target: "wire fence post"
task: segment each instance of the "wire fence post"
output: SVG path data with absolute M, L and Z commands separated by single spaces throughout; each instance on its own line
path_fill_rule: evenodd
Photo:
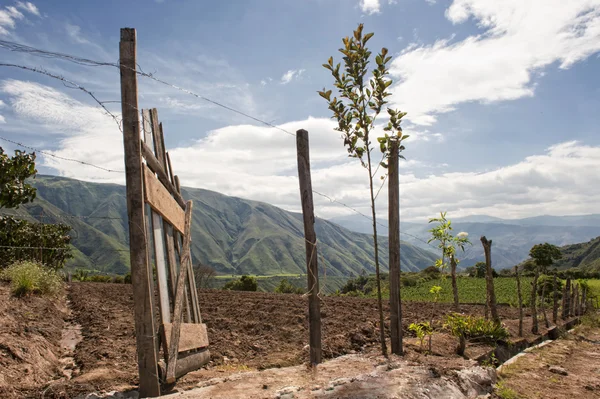
M 136 34 L 135 29 L 123 28 L 120 32 L 120 58 L 121 94 L 126 182 L 127 204 L 129 227 L 131 273 L 134 297 L 134 314 L 139 376 L 139 391 L 140 397 L 151 397 L 160 396 L 160 384 L 158 374 L 158 357 L 154 318 L 154 294 L 152 273 L 149 267 L 146 233 L 141 226 L 145 226 L 145 205 L 143 199 L 141 142 L 140 137 L 140 124 L 138 110 L 138 95 L 136 69 L 137 65 Z
M 402 321 L 401 304 L 400 281 L 400 243 L 399 202 L 399 173 L 398 169 L 399 155 L 399 146 L 397 141 L 392 141 L 390 145 L 390 151 L 388 175 L 388 205 L 389 247 L 390 301 L 391 347 L 391 352 L 397 355 L 402 355 L 403 351 L 402 340 Z
M 321 362 L 322 353 L 321 344 L 321 321 L 319 292 L 318 269 L 317 242 L 314 226 L 315 219 L 312 186 L 310 170 L 309 143 L 308 131 L 301 129 L 296 132 L 298 171 L 305 237 L 307 270 L 309 311 L 309 330 L 310 362 L 311 366 L 315 366 Z

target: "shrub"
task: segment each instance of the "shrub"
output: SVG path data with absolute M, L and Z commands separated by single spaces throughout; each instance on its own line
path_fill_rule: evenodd
M 258 286 L 256 278 L 249 276 L 244 275 L 239 279 L 230 281 L 223 286 L 223 290 L 247 291 L 257 291 L 257 286 Z
M 541 296 L 543 291 L 545 301 L 550 303 L 553 302 L 554 290 L 554 277 L 552 276 L 543 275 L 539 277 L 537 285 L 537 292 L 538 296 Z M 557 278 L 557 295 L 559 302 L 562 298 L 563 282 Z
M 113 278 L 113 282 L 119 284 L 123 284 L 124 282 L 124 277 L 119 275 L 118 275 Z
M 425 337 L 433 334 L 433 330 L 429 322 L 422 322 L 418 323 L 411 323 L 409 326 L 409 331 L 413 332 L 419 340 L 420 344 L 420 350 L 424 349 L 423 348 L 423 344 Z
M 292 284 L 286 279 L 285 278 L 280 281 L 279 285 L 275 288 L 275 292 L 277 293 L 288 294 L 288 293 L 295 294 L 303 294 L 304 292 L 303 288 L 296 287 Z
M 499 340 L 506 340 L 509 336 L 509 332 L 501 324 L 495 323 L 491 320 L 486 320 L 485 318 L 455 313 L 453 313 L 447 316 L 447 317 L 445 326 L 451 330 L 452 335 L 459 337 L 463 337 L 469 340 L 474 341 L 490 343 L 494 343 Z
M 80 269 L 76 269 L 73 275 L 72 274 L 72 279 L 73 281 L 77 281 L 84 282 L 89 280 L 89 271 L 87 270 Z
M 130 284 L 132 283 L 131 276 L 131 272 L 129 272 L 125 275 L 124 279 L 124 283 L 126 284 Z
M 55 296 L 62 292 L 63 284 L 62 278 L 53 270 L 31 261 L 24 261 L 13 264 L 1 272 L 0 276 L 3 280 L 10 281 L 12 294 L 20 297 L 32 294 L 38 294 Z
M 111 276 L 107 275 L 93 275 L 89 277 L 88 281 L 92 282 L 107 283 L 111 282 L 112 280 Z
M 50 224 L 32 223 L 25 220 L 21 220 L 10 217 L 0 216 L 0 246 L 4 246 L 0 250 L 0 268 L 5 267 L 16 262 L 27 261 L 38 262 L 43 261 L 45 266 L 54 269 L 58 269 L 62 268 L 67 260 L 73 257 L 71 251 L 69 231 L 72 230 L 70 226 L 63 224 Z M 29 249 L 33 247 L 37 249 Z M 39 250 L 38 247 L 43 249 Z

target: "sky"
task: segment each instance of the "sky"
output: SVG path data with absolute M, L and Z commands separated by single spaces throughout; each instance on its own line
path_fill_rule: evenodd
M 130 27 L 137 29 L 139 68 L 172 85 L 139 76 L 139 107 L 158 109 L 174 170 L 184 186 L 203 188 L 234 196 L 267 202 L 295 212 L 300 209 L 294 131 L 306 128 L 310 137 L 313 189 L 340 202 L 315 195 L 315 213 L 324 219 L 353 213 L 339 202 L 366 214 L 370 213 L 368 174 L 357 160 L 349 157 L 326 104 L 316 91 L 334 86 L 332 76 L 322 65 L 331 56 L 340 63 L 342 39 L 363 22 L 366 31 L 375 33 L 368 46 L 376 53 L 385 46 L 391 53 L 389 106 L 407 113 L 402 126 L 408 136 L 400 166 L 401 213 L 403 220 L 422 220 L 447 210 L 449 218 L 484 214 L 503 218 L 600 213 L 600 44 L 600 0 L 260 0 L 186 1 L 164 0 L 101 1 L 49 0 L 28 2 L 0 0 L 0 40 L 110 63 L 118 63 L 119 28 Z M 81 160 L 115 171 L 108 171 L 38 153 L 38 172 L 97 182 L 124 183 L 123 142 L 118 123 L 121 117 L 119 70 L 112 66 L 86 66 L 60 59 L 35 56 L 0 48 L 0 62 L 41 69 L 70 82 L 14 67 L 0 65 L 0 136 L 60 157 Z M 387 185 L 380 180 L 381 168 L 376 179 L 378 215 L 387 216 Z M 280 127 L 274 129 L 190 94 L 191 92 Z M 20 147 L 0 139 L 0 145 L 9 152 Z M 92 97 L 73 84 L 93 94 L 111 113 L 106 113 Z M 384 114 L 377 119 L 377 135 L 386 122 Z M 382 157 L 376 147 L 373 159 Z

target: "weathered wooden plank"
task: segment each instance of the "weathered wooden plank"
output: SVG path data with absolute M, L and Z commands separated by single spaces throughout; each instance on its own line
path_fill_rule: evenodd
M 402 321 L 400 287 L 400 234 L 399 211 L 399 173 L 398 169 L 399 151 L 399 146 L 397 141 L 391 141 L 388 173 L 388 194 L 389 258 L 390 292 L 390 305 L 391 349 L 392 353 L 399 355 L 403 354 L 402 335 Z
M 182 323 L 180 326 L 180 335 L 178 349 L 178 353 L 179 353 L 195 349 L 205 348 L 209 345 L 206 325 L 201 323 Z M 170 347 L 172 329 L 173 323 L 164 323 L 163 328 L 164 334 L 166 339 L 167 347 Z
M 160 395 L 160 382 L 158 376 L 158 360 L 157 341 L 155 331 L 152 279 L 152 275 L 148 260 L 146 233 L 144 228 L 145 224 L 143 193 L 143 181 L 142 158 L 140 148 L 140 126 L 138 110 L 138 98 L 136 68 L 136 30 L 129 28 L 125 28 L 120 30 L 120 54 L 121 100 L 123 120 L 124 155 L 125 163 L 128 218 L 129 224 L 130 258 L 132 282 L 134 298 L 134 316 L 139 378 L 139 391 L 140 397 L 154 397 Z
M 185 218 L 183 210 L 179 206 L 174 198 L 170 195 L 168 191 L 147 167 L 144 167 L 144 178 L 145 188 L 144 193 L 146 202 L 176 229 L 181 232 L 184 230 Z
M 168 170 L 168 173 L 171 183 L 175 184 L 174 183 L 174 176 L 171 159 L 168 151 L 166 154 Z
M 321 345 L 321 325 L 320 302 L 318 295 L 319 291 L 317 252 L 317 239 L 314 227 L 314 209 L 310 168 L 309 145 L 309 139 L 307 130 L 300 129 L 296 133 L 297 155 L 298 171 L 305 237 L 307 271 L 309 302 L 309 332 L 310 362 L 312 366 L 321 363 L 322 352 Z
M 192 371 L 197 370 L 206 364 L 210 361 L 210 353 L 208 349 L 205 349 L 198 352 L 191 353 L 180 356 L 178 360 L 177 365 L 175 369 L 175 377 L 178 378 Z M 158 365 L 162 379 L 166 379 L 165 378 L 167 371 L 167 367 L 164 361 L 161 360 Z
M 156 108 L 152 108 L 150 111 L 150 122 L 152 127 L 154 147 L 156 157 L 159 161 L 161 167 L 166 173 L 166 161 L 164 155 L 165 152 L 163 146 L 162 134 L 159 127 L 160 125 L 158 117 L 158 112 Z
M 170 323 L 170 306 L 168 284 L 165 260 L 165 248 L 163 238 L 163 231 L 161 225 L 161 216 L 153 210 L 152 213 L 152 220 L 153 240 L 155 252 L 155 260 L 157 273 L 157 276 L 161 319 L 163 323 Z
M 166 245 L 166 250 L 167 266 L 170 284 L 169 285 L 169 289 L 170 297 L 174 297 L 175 293 L 176 280 L 177 272 L 177 263 L 174 245 L 174 230 L 172 226 L 166 221 L 163 222 L 164 230 L 164 237 Z
M 142 153 L 147 163 L 147 167 L 153 172 L 157 174 L 159 180 L 165 187 L 169 192 L 175 199 L 182 209 L 185 209 L 185 202 L 180 194 L 176 188 L 174 184 L 171 183 L 166 172 L 162 168 L 159 161 L 154 155 L 150 147 L 144 143 L 141 143 Z
M 144 142 L 148 144 L 152 143 L 153 138 L 152 133 L 152 129 L 150 119 L 150 114 L 149 110 L 145 109 L 143 110 L 142 111 L 142 121 L 144 132 Z
M 187 264 L 191 262 L 190 254 L 191 234 L 191 225 L 193 202 L 188 200 L 185 213 L 185 227 L 183 233 L 184 242 L 183 243 L 181 264 L 179 274 L 177 281 L 173 319 L 173 323 L 167 360 L 167 364 L 166 383 L 172 383 L 176 381 L 175 373 L 179 344 L 181 319 L 184 300 L 185 286 L 185 282 L 188 270 Z
M 189 266 L 188 275 L 188 282 L 190 289 L 190 294 L 191 298 L 190 299 L 192 306 L 192 311 L 194 318 L 195 323 L 201 323 L 202 321 L 199 305 L 197 290 L 193 269 L 193 265 L 190 261 L 188 265 Z M 190 257 L 191 260 L 191 254 Z

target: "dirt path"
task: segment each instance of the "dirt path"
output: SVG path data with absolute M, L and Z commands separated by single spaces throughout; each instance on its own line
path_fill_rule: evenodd
M 574 329 L 572 334 L 525 353 L 514 360 L 511 364 L 503 366 L 499 372 L 500 381 L 498 395 L 502 398 L 547 399 L 600 398 L 600 325 L 593 327 L 583 325 Z

